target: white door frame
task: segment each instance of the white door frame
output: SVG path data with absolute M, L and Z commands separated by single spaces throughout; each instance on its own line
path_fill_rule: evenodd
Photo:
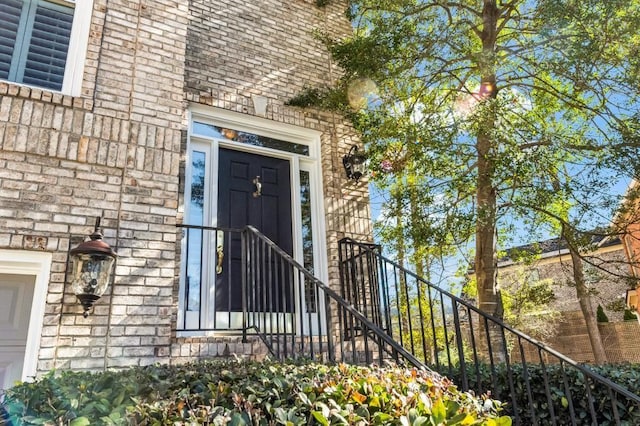
M 52 253 L 23 250 L 12 250 L 0 249 L 0 274 L 11 274 L 35 276 L 35 285 L 32 302 L 23 368 L 21 380 L 28 381 L 35 377 L 43 323 L 52 258 Z
M 205 107 L 201 105 L 190 105 L 188 146 L 187 154 L 192 144 L 203 142 L 212 143 L 210 157 L 213 161 L 210 167 L 210 175 L 213 179 L 209 188 L 204 190 L 209 197 L 208 209 L 212 212 L 217 212 L 217 182 L 218 176 L 217 153 L 219 148 L 226 148 L 278 158 L 290 160 L 292 199 L 292 232 L 294 252 L 294 258 L 302 260 L 302 232 L 300 198 L 300 171 L 307 171 L 310 177 L 312 208 L 312 230 L 314 238 L 314 271 L 317 278 L 324 282 L 328 279 L 328 267 L 326 249 L 326 233 L 324 207 L 324 196 L 320 155 L 320 140 L 321 132 L 287 124 L 212 107 Z M 300 155 L 278 150 L 201 136 L 193 133 L 193 121 L 213 124 L 217 126 L 257 134 L 309 146 L 309 155 Z M 182 282 L 179 300 L 179 315 L 178 324 L 182 323 L 181 318 L 183 311 L 183 284 Z M 217 226 L 217 218 L 215 214 L 211 214 L 212 223 L 204 223 L 209 226 Z M 305 312 L 302 329 L 308 331 L 307 316 Z M 324 318 L 324 307 L 317 300 L 319 313 Z M 189 175 L 190 162 L 188 158 L 186 175 Z M 185 192 L 185 209 L 187 194 Z M 194 334 L 187 331 L 188 336 Z M 317 329 L 311 332 L 318 333 Z

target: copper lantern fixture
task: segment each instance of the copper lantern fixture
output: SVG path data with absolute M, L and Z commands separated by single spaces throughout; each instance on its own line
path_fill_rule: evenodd
M 72 263 L 72 290 L 80 302 L 84 309 L 83 315 L 86 319 L 89 310 L 93 305 L 105 292 L 109 284 L 115 261 L 117 255 L 109 245 L 103 240 L 103 236 L 100 229 L 100 218 L 97 217 L 94 232 L 90 235 L 88 240 L 83 242 L 70 251 L 70 255 Z

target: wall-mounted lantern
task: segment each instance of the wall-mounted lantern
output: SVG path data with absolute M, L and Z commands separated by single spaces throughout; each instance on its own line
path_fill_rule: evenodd
M 97 217 L 94 232 L 90 235 L 88 240 L 80 244 L 75 248 L 70 251 L 72 263 L 72 287 L 73 291 L 84 308 L 83 316 L 86 318 L 89 310 L 93 305 L 106 291 L 117 255 L 109 245 L 102 240 L 103 236 L 100 230 L 100 218 Z
M 360 178 L 364 175 L 365 169 L 365 165 L 366 157 L 363 153 L 359 152 L 357 145 L 353 145 L 349 151 L 348 154 L 343 157 L 343 163 L 345 170 L 347 178 L 354 180 L 358 182 Z

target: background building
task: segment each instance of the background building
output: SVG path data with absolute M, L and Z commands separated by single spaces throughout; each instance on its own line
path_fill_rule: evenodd
M 547 302 L 535 310 L 520 312 L 522 323 L 517 326 L 575 360 L 586 362 L 593 361 L 593 356 L 584 319 L 576 294 L 571 257 L 565 243 L 557 238 L 507 250 L 507 256 L 498 263 L 498 278 L 504 298 L 541 294 Z M 597 243 L 594 251 L 584 256 L 583 267 L 586 283 L 589 289 L 593 311 L 601 310 L 599 326 L 609 362 L 638 362 L 638 345 L 634 337 L 638 331 L 637 321 L 625 321 L 626 296 L 632 282 L 629 276 L 629 265 L 622 242 L 619 238 L 604 238 Z M 510 256 L 516 259 L 526 259 L 528 254 L 529 260 L 513 261 Z M 520 291 L 524 287 L 529 287 L 530 291 Z

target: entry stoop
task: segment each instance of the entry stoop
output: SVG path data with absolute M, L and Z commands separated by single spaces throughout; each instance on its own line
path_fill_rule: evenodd
M 236 358 L 254 360 L 261 360 L 269 355 L 269 350 L 263 341 L 257 336 L 248 336 L 244 342 L 241 336 L 213 336 L 209 337 L 178 337 L 171 346 L 170 361 L 171 364 L 180 364 L 203 359 L 222 358 Z

